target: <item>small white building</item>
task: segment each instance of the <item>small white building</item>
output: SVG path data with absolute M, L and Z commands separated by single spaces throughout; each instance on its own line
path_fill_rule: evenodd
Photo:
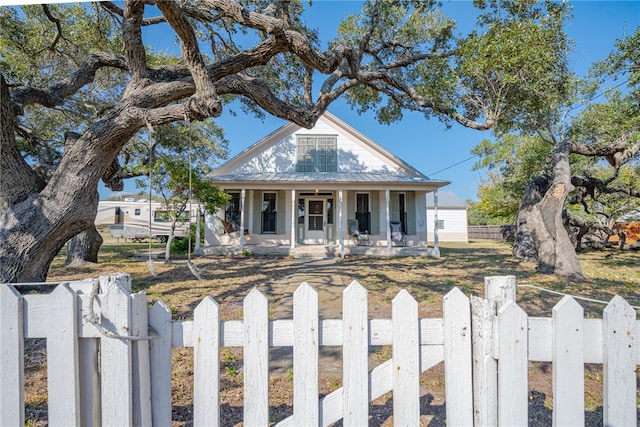
M 248 245 L 297 247 L 303 245 L 323 245 L 340 246 L 343 255 L 346 245 L 364 244 L 374 247 L 410 246 L 427 247 L 429 241 L 434 242 L 437 254 L 437 242 L 450 239 L 466 241 L 466 204 L 447 192 L 434 203 L 434 192 L 450 182 L 432 180 L 330 113 L 325 113 L 311 130 L 292 123 L 286 124 L 217 168 L 208 177 L 212 184 L 223 188 L 231 197 L 226 208 L 206 216 L 205 246 L 234 246 L 242 250 Z M 458 206 L 446 206 L 453 199 Z M 434 221 L 437 209 L 438 229 Z M 350 238 L 350 234 L 358 234 L 360 238 Z M 439 202 L 443 198 L 445 208 Z M 436 240 L 434 233 L 440 234 Z
M 468 243 L 468 219 L 467 212 L 469 205 L 453 191 L 445 190 L 439 190 L 437 193 L 437 199 L 438 210 L 437 214 L 438 236 L 440 242 L 463 242 Z M 427 193 L 427 229 L 432 230 L 434 229 L 436 218 L 434 199 L 434 193 Z M 434 234 L 430 234 L 429 242 L 433 242 Z

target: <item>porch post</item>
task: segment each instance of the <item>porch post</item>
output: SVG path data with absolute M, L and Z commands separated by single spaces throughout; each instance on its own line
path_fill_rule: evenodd
M 437 252 L 439 249 L 439 245 L 438 224 L 438 190 L 437 188 L 434 192 L 434 248 Z
M 246 192 L 245 188 L 241 188 L 240 207 L 240 231 L 239 248 L 240 252 L 244 252 L 244 232 L 245 228 L 244 224 L 245 220 L 245 198 Z
M 387 247 L 390 251 L 391 247 L 391 239 L 390 218 L 390 189 L 387 188 L 385 191 L 386 207 L 386 225 L 387 243 Z
M 428 248 L 428 192 L 426 192 L 425 195 L 425 224 L 424 222 L 425 230 L 425 244 Z
M 291 204 L 291 237 L 290 248 L 293 249 L 295 248 L 295 232 L 297 221 L 296 196 L 296 192 L 295 188 L 291 190 L 291 199 L 292 197 Z
M 344 256 L 344 241 L 343 222 L 342 218 L 344 213 L 342 212 L 343 206 L 343 191 L 341 187 L 338 191 L 338 229 L 340 244 L 340 255 L 343 260 Z

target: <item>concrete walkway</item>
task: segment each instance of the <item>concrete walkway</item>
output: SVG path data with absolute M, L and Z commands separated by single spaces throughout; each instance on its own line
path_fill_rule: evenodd
M 341 318 L 342 312 L 342 293 L 346 285 L 337 271 L 335 258 L 308 258 L 297 260 L 299 264 L 295 273 L 286 278 L 287 286 L 285 292 L 292 295 L 302 282 L 306 282 L 310 285 L 318 292 L 319 306 L 319 316 L 324 319 L 335 318 Z M 281 301 L 275 311 L 274 318 L 279 319 L 293 318 L 293 298 L 287 298 L 286 301 Z
M 292 295 L 302 282 L 306 282 L 318 292 L 319 318 L 324 319 L 342 319 L 342 294 L 346 285 L 337 271 L 335 258 L 304 258 L 298 260 L 299 264 L 294 274 L 286 278 L 287 285 L 286 293 Z M 342 347 L 321 347 L 319 353 L 319 363 L 321 374 L 332 377 L 342 377 Z M 270 351 L 270 369 L 271 375 L 286 375 L 288 370 L 293 369 L 292 347 L 273 347 Z M 293 315 L 293 296 L 285 298 L 279 302 L 273 314 L 273 319 L 291 319 Z

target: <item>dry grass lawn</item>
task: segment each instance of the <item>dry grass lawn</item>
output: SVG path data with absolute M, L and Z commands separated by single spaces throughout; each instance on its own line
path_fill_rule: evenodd
M 640 306 L 640 252 L 608 250 L 581 253 L 580 258 L 586 278 L 581 282 L 572 282 L 558 276 L 535 274 L 535 264 L 514 260 L 510 255 L 510 245 L 503 243 L 479 241 L 466 244 L 442 244 L 442 258 L 436 259 L 416 257 L 394 258 L 353 257 L 336 261 L 337 270 L 345 284 L 357 280 L 368 289 L 370 317 L 390 318 L 391 301 L 401 289 L 406 289 L 419 303 L 420 317 L 442 317 L 442 296 L 456 286 L 468 295 L 484 296 L 484 276 L 503 275 L 516 275 L 517 284 L 530 284 L 549 289 L 606 301 L 617 295 L 624 297 L 631 305 Z M 267 295 L 271 305 L 292 295 L 287 292 L 288 278 L 295 273 L 297 261 L 286 258 L 254 257 L 206 257 L 193 259 L 201 270 L 204 281 L 195 280 L 184 263 L 156 264 L 157 277 L 151 276 L 144 261 L 131 256 L 146 250 L 147 244 L 103 245 L 99 264 L 77 268 L 63 267 L 64 253 L 58 256 L 51 267 L 49 281 L 60 281 L 92 277 L 115 272 L 130 273 L 135 291 L 145 291 L 151 303 L 161 298 L 171 309 L 174 319 L 190 319 L 197 304 L 206 296 L 212 296 L 221 306 L 223 320 L 242 318 L 242 300 L 255 286 Z M 242 420 L 242 353 L 240 349 L 222 349 L 221 354 L 223 384 L 221 392 L 225 425 L 235 425 Z M 45 356 L 42 344 L 35 342 L 27 346 L 29 351 L 26 359 L 28 416 L 32 425 L 41 425 L 46 418 L 46 372 L 44 365 Z M 173 372 L 174 425 L 189 424 L 192 405 L 192 354 L 190 349 L 175 349 Z M 530 366 L 530 416 L 532 425 L 550 425 L 552 404 L 550 365 L 538 363 Z M 444 425 L 444 376 L 440 365 L 421 376 L 423 424 Z M 292 394 L 291 372 L 270 378 L 272 422 L 278 421 L 291 414 Z M 599 366 L 586 366 L 586 414 L 589 426 L 601 424 L 602 376 Z M 551 308 L 562 297 L 522 286 L 517 291 L 517 301 L 530 316 L 551 316 Z M 391 425 L 391 394 L 371 403 L 371 425 Z M 340 377 L 320 377 L 320 393 L 328 393 L 340 385 Z M 582 302 L 587 317 L 601 317 L 603 304 Z M 379 363 L 391 357 L 388 348 L 373 348 L 371 363 Z

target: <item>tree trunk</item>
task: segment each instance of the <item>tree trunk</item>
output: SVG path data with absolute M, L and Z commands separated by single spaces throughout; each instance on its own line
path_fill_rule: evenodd
M 98 203 L 97 184 L 126 140 L 139 128 L 135 118 L 116 110 L 92 125 L 92 129 L 79 139 L 65 144 L 65 153 L 61 162 L 47 184 L 36 181 L 34 173 L 21 157 L 13 130 L 13 111 L 8 90 L 4 79 L 0 79 L 1 130 L 0 135 L 0 240 L 0 283 L 32 283 L 45 281 L 52 260 L 69 239 L 93 225 Z
M 87 263 L 98 263 L 98 253 L 103 241 L 103 239 L 96 229 L 94 224 L 88 229 L 73 237 L 67 244 L 67 257 L 64 265 L 81 265 Z
M 553 173 L 553 180 L 546 190 L 542 194 L 542 180 L 529 186 L 525 195 L 516 219 L 517 230 L 513 253 L 518 258 L 537 259 L 537 272 L 544 274 L 557 274 L 579 280 L 584 278 L 572 241 L 565 225 L 566 221 L 563 215 L 566 198 L 572 189 L 569 159 L 570 144 L 562 142 L 557 145 L 553 153 L 554 168 Z

